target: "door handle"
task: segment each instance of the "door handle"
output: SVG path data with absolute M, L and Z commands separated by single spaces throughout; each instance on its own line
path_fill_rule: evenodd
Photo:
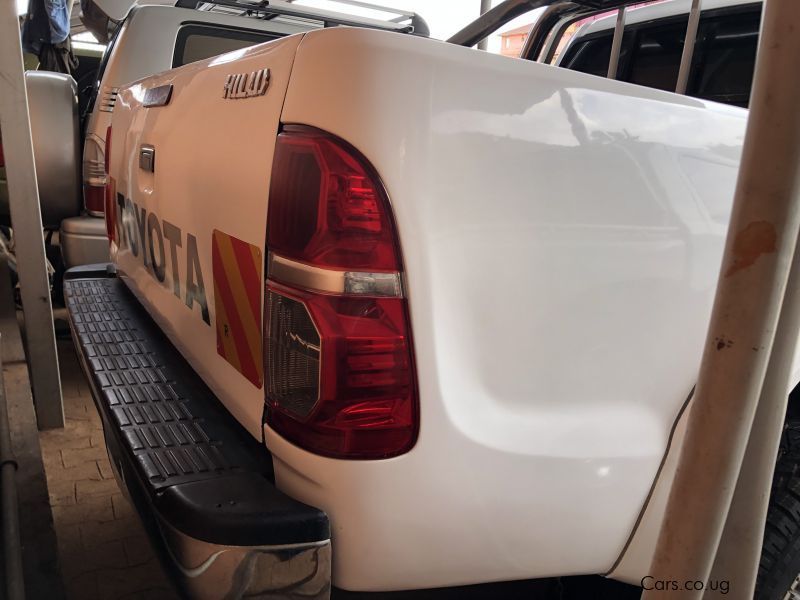
M 151 145 L 141 145 L 139 152 L 139 166 L 142 170 L 153 173 L 155 165 L 155 148 Z

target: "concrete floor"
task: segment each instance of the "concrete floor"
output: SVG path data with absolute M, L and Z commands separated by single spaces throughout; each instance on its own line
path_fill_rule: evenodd
M 40 440 L 57 538 L 59 559 L 68 600 L 120 599 L 133 600 L 173 599 L 177 598 L 152 551 L 140 522 L 117 486 L 107 457 L 100 420 L 74 352 L 71 340 L 62 338 L 58 343 L 66 425 L 64 429 L 40 432 Z
M 58 562 L 56 537 L 48 497 L 48 491 L 39 442 L 39 435 L 33 401 L 30 381 L 10 277 L 8 266 L 4 258 L 0 255 L 0 339 L 2 343 L 2 365 L 5 406 L 11 431 L 12 450 L 18 466 L 15 477 L 18 497 L 20 531 L 22 544 L 23 573 L 26 597 L 32 599 L 63 600 Z M 4 558 L 0 548 L 0 582 L 5 583 L 7 575 L 3 571 Z M 4 586 L 0 586 L 0 597 L 4 597 Z

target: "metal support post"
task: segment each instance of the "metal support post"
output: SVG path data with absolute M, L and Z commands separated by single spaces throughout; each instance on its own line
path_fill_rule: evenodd
M 15 236 L 16 255 L 25 323 L 26 348 L 39 429 L 63 427 L 64 419 L 53 319 L 43 237 L 41 214 L 35 168 L 18 21 L 14 2 L 4 1 L 0 3 L 0 130 L 2 130 L 11 215 Z
M 561 0 L 507 0 L 492 8 L 446 40 L 447 42 L 468 47 L 472 47 L 511 20 L 536 8 L 545 7 L 560 1 Z
M 480 15 L 485 14 L 491 7 L 491 0 L 480 0 Z M 477 48 L 480 50 L 486 51 L 488 48 L 488 36 L 478 43 Z
M 677 80 L 675 92 L 679 94 L 685 94 L 688 84 L 701 12 L 701 0 L 692 0 L 692 4 L 688 22 Z
M 547 62 L 550 54 L 554 53 L 559 41 L 557 37 L 566 27 L 562 22 L 560 29 L 556 29 L 563 17 L 568 16 L 579 17 L 581 8 L 578 4 L 571 2 L 562 2 L 546 7 L 532 27 L 526 39 L 525 44 L 520 54 L 521 58 L 528 60 Z
M 731 588 L 744 597 L 753 597 L 764 537 L 765 523 L 769 505 L 770 490 L 788 402 L 788 396 L 800 325 L 800 238 L 795 252 L 768 367 L 742 465 L 712 571 L 711 579 L 729 580 Z M 795 189 L 795 202 L 800 201 L 800 190 Z M 795 89 L 796 98 L 800 97 L 800 92 Z
M 617 73 L 626 18 L 626 7 L 624 6 L 618 10 L 614 33 L 610 55 L 607 78 L 612 79 L 616 79 Z
M 762 548 L 772 480 L 786 413 L 792 367 L 800 329 L 800 243 L 796 248 L 765 379 L 730 508 L 710 578 L 714 581 L 726 580 L 739 596 L 750 598 L 754 597 L 756 579 Z M 717 592 L 706 592 L 705 597 L 712 598 Z
M 742 465 L 764 381 L 800 225 L 800 111 L 800 80 L 796 76 L 796 62 L 800 52 L 800 3 L 795 0 L 767 0 L 764 8 L 763 25 L 741 164 L 721 272 L 698 381 L 683 446 L 650 573 L 658 579 L 685 581 L 708 581 Z M 744 545 L 741 549 L 731 548 L 720 556 L 726 565 L 752 559 L 752 548 Z M 782 347 L 785 339 L 797 340 L 798 332 L 786 330 L 777 339 L 776 369 L 792 354 Z M 774 420 L 760 417 L 753 442 L 769 444 L 775 431 L 760 439 L 764 425 L 775 426 Z M 775 389 L 779 387 L 780 371 L 772 368 L 765 392 L 775 403 Z M 670 592 L 670 598 L 701 598 L 701 590 Z M 780 326 L 796 326 L 790 312 Z M 656 598 L 660 592 L 645 591 L 644 600 Z M 748 597 L 745 589 L 737 590 L 736 597 Z M 743 518 L 737 507 L 733 514 L 739 521 Z M 747 525 L 751 539 L 753 523 Z M 769 493 L 766 486 L 759 493 Z M 755 519 L 751 511 L 747 519 Z

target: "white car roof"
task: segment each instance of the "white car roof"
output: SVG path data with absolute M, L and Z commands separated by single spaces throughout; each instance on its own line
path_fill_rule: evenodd
M 626 16 L 626 25 L 634 24 L 689 13 L 693 0 L 665 0 L 656 4 L 629 9 Z M 612 14 L 585 25 L 576 33 L 574 40 L 595 33 L 613 29 L 616 21 L 616 15 Z M 701 4 L 702 11 L 760 3 L 763 0 L 703 0 Z

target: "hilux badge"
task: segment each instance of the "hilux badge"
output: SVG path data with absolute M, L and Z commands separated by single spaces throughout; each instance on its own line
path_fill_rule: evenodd
M 228 99 L 241 99 L 264 95 L 269 85 L 270 77 L 270 70 L 267 68 L 248 73 L 228 74 L 223 90 L 223 98 Z

